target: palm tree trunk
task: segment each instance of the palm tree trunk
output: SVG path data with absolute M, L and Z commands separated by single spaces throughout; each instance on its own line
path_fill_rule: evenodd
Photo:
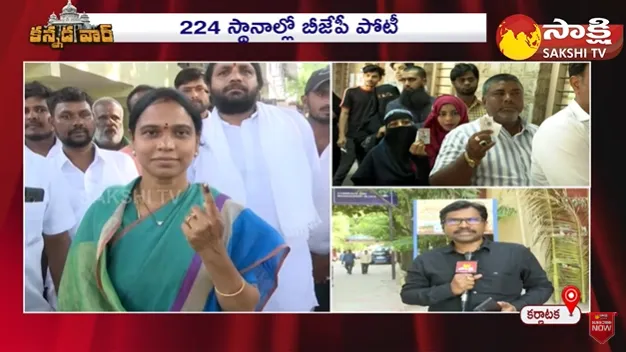
M 578 224 L 577 229 L 577 242 L 579 255 L 578 256 L 578 262 L 580 270 L 580 280 L 581 296 L 581 300 L 583 303 L 587 303 L 587 295 L 586 295 L 588 283 L 588 279 L 587 270 L 588 264 L 584 262 L 583 243 L 583 232 L 586 227 L 587 226 L 583 227 L 581 223 L 581 219 L 579 218 L 578 209 L 575 205 L 574 208 L 574 215 L 576 219 Z
M 579 253 L 579 266 L 581 271 L 580 276 L 581 298 L 581 302 L 586 303 L 587 302 L 587 298 L 585 293 L 587 292 L 586 271 L 586 265 L 583 264 L 583 255 L 581 234 L 579 233 L 577 236 L 578 247 Z
M 558 264 L 556 256 L 556 243 L 554 231 L 549 234 L 550 238 L 551 248 L 550 247 L 552 258 L 552 267 L 553 271 L 552 275 L 553 279 L 553 284 L 556 290 L 560 290 L 559 276 L 558 269 Z M 552 206 L 548 206 L 549 212 L 549 217 L 551 228 L 554 228 L 554 219 L 552 210 Z M 551 202 L 549 190 L 543 190 L 546 197 L 546 201 L 550 204 Z M 554 295 L 554 299 L 556 303 L 561 303 L 561 299 L 559 295 Z
M 522 237 L 523 245 L 528 248 L 526 236 L 526 230 L 525 232 L 526 225 L 524 215 L 525 215 L 522 207 L 520 197 L 521 199 L 521 193 L 519 189 L 514 190 L 516 198 L 517 204 L 517 212 L 520 224 L 520 229 Z
M 540 242 L 544 253 L 547 266 L 545 268 L 557 292 L 553 297 L 555 304 L 562 302 L 558 293 L 564 285 L 575 285 L 581 289 L 581 302 L 588 303 L 589 297 L 588 242 L 584 242 L 587 238 L 587 228 L 584 220 L 585 216 L 584 212 L 588 210 L 588 204 L 580 203 L 561 190 L 538 190 L 526 191 L 519 191 L 526 196 L 522 204 L 527 209 L 526 218 L 533 231 L 533 246 Z

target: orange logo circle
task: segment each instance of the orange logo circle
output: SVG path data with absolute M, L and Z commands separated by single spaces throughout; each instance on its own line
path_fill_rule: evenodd
M 526 60 L 532 57 L 540 47 L 542 38 L 542 33 L 538 24 L 531 18 L 525 15 L 517 14 L 505 18 L 498 27 L 496 35 L 496 42 L 503 55 L 512 60 Z

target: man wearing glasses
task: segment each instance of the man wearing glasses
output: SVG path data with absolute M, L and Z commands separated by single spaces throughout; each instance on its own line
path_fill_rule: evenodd
M 488 216 L 486 207 L 481 204 L 467 201 L 456 201 L 443 208 L 440 212 L 440 218 L 443 230 L 450 241 L 450 245 L 432 250 L 417 256 L 407 273 L 406 281 L 401 291 L 402 302 L 409 305 L 429 306 L 428 311 L 472 311 L 483 302 L 491 299 L 494 303 L 494 308 L 490 309 L 511 312 L 520 311 L 525 305 L 541 305 L 548 301 L 555 289 L 548 279 L 546 273 L 530 250 L 522 245 L 513 243 L 494 242 L 484 237 Z M 458 262 L 465 262 L 476 267 L 473 273 L 458 273 Z

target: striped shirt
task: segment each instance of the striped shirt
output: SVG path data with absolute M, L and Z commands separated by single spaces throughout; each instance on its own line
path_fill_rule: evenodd
M 482 186 L 531 186 L 530 176 L 532 139 L 539 126 L 525 122 L 522 118 L 523 131 L 512 137 L 503 127 L 495 139 L 495 144 L 487 153 L 475 170 L 471 179 L 471 185 Z M 480 131 L 480 121 L 476 120 L 459 126 L 448 133 L 443 142 L 434 166 L 430 174 L 431 176 L 446 166 L 455 162 L 465 152 L 467 143 L 472 135 Z

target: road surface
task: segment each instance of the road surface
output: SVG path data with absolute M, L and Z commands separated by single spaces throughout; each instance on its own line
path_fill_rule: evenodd
M 415 306 L 409 306 L 402 303 L 399 294 L 400 291 L 399 280 L 395 281 L 391 279 L 391 265 L 370 265 L 368 275 L 361 274 L 360 263 L 357 261 L 352 275 L 348 275 L 344 267 L 338 262 L 333 262 L 332 294 L 331 307 L 332 311 L 337 312 L 414 312 L 427 311 L 427 307 Z M 588 312 L 590 308 L 588 303 L 579 303 L 578 306 L 583 313 Z M 397 274 L 399 278 L 402 272 L 398 267 Z M 553 300 L 545 303 L 548 304 L 554 304 Z
M 360 263 L 357 261 L 352 275 L 348 275 L 344 267 L 342 267 L 340 262 L 333 262 L 332 312 L 402 312 L 425 311 L 427 307 L 414 307 L 408 306 L 402 303 L 399 295 L 400 287 L 397 281 L 391 279 L 391 265 L 370 265 L 369 269 L 369 273 L 365 275 L 361 274 L 361 270 Z M 399 276 L 400 270 L 398 267 L 397 273 Z

